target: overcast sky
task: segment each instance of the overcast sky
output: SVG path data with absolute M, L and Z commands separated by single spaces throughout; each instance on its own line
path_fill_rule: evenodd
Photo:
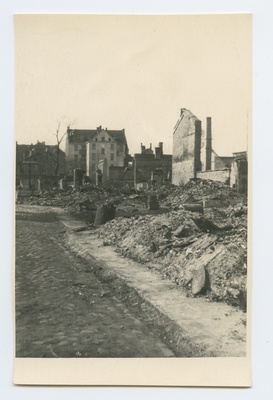
M 219 155 L 228 155 L 235 151 L 246 150 L 248 137 L 251 133 L 251 17 L 247 15 L 157 16 L 140 16 L 45 15 L 19 15 L 15 17 L 16 109 L 15 124 L 17 143 L 35 143 L 39 140 L 51 144 L 55 143 L 54 135 L 59 121 L 61 122 L 60 133 L 65 132 L 67 124 L 76 129 L 94 129 L 100 125 L 109 129 L 125 129 L 130 153 L 140 152 L 140 143 L 156 146 L 162 140 L 165 153 L 172 153 L 172 140 L 173 128 L 178 120 L 181 108 L 188 108 L 201 120 L 204 130 L 207 116 L 212 117 L 213 148 Z

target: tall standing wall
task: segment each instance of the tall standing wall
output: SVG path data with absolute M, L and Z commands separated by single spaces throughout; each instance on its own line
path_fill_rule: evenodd
M 196 178 L 197 171 L 201 169 L 200 151 L 201 149 L 201 121 L 196 118 L 189 110 L 181 109 L 181 116 L 175 128 L 173 136 L 173 155 L 172 178 L 172 183 L 177 186 L 184 185 L 192 178 Z

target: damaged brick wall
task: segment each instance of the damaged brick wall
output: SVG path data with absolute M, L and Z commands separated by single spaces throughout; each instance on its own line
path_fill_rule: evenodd
M 136 187 L 140 183 L 146 182 L 150 184 L 152 179 L 160 185 L 169 181 L 172 169 L 172 156 L 163 154 L 162 146 L 163 144 L 161 142 L 161 146 L 155 148 L 155 155 L 151 149 L 151 153 L 147 153 L 135 154 L 133 163 L 134 165 L 134 182 Z
M 224 169 L 222 170 L 203 171 L 198 171 L 197 174 L 197 178 L 202 179 L 217 181 L 219 182 L 226 183 L 229 181 L 230 175 L 230 170 L 228 169 Z
M 246 155 L 244 156 L 235 158 L 232 163 L 231 165 L 230 182 L 230 186 L 233 188 L 237 189 L 238 192 L 246 194 L 248 189 L 248 163 Z
M 120 187 L 125 185 L 125 184 L 130 186 L 131 187 L 135 186 L 134 185 L 134 179 L 133 168 L 125 167 L 110 166 L 109 169 L 109 179 L 112 185 Z
M 180 118 L 174 130 L 173 139 L 173 155 L 172 178 L 172 183 L 177 186 L 186 184 L 191 178 L 196 178 L 196 172 L 201 169 L 201 162 L 200 158 L 201 146 L 201 121 L 188 110 L 182 108 Z

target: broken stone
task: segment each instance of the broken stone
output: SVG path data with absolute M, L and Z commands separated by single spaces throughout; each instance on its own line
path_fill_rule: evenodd
M 89 228 L 87 226 L 83 226 L 81 227 L 77 227 L 73 229 L 74 232 L 78 232 L 85 231 Z
M 105 223 L 114 219 L 115 218 L 116 210 L 114 204 L 104 204 L 102 205 L 97 207 L 97 208 L 94 225 L 95 227 L 100 225 L 104 225 Z
M 115 246 L 118 253 L 135 260 L 142 264 L 150 263 L 146 267 L 152 266 L 168 279 L 183 287 L 194 269 L 198 270 L 202 266 L 206 267 L 205 288 L 209 277 L 210 289 L 206 294 L 211 301 L 227 301 L 233 305 L 242 306 L 242 300 L 246 292 L 247 230 L 247 207 L 246 200 L 237 193 L 230 190 L 227 186 L 213 182 L 201 182 L 195 181 L 181 188 L 174 187 L 164 188 L 164 191 L 156 190 L 142 195 L 127 196 L 97 188 L 82 194 L 76 191 L 61 197 L 63 202 L 78 212 L 79 202 L 88 196 L 92 205 L 97 204 L 101 205 L 111 201 L 116 203 L 116 199 L 120 198 L 120 203 L 116 208 L 116 218 L 95 231 L 106 245 Z M 200 207 L 202 201 L 208 199 L 221 203 L 225 198 L 231 205 L 226 209 L 204 208 L 204 214 L 186 210 L 185 203 Z M 160 212 L 147 212 L 148 194 L 160 198 Z M 231 287 L 234 276 L 242 277 L 234 289 L 239 291 L 239 296 L 234 296 L 226 289 Z M 194 276 L 193 287 L 190 282 L 186 288 L 198 293 L 197 286 L 198 276 Z M 234 198 L 242 203 L 232 207 L 230 199 Z M 230 271 L 230 276 L 226 277 L 226 271 Z M 51 200 L 48 194 L 44 200 Z M 244 209 L 244 213 L 239 212 Z
M 157 195 L 148 195 L 147 206 L 148 210 L 157 210 L 159 207 L 159 203 Z
M 184 225 L 180 225 L 173 233 L 173 235 L 179 238 L 186 237 L 190 236 L 199 231 L 199 229 L 193 221 L 191 224 L 190 220 L 188 223 Z
M 183 206 L 185 210 L 195 212 L 202 213 L 203 215 L 203 204 L 201 203 L 193 203 L 191 204 L 184 204 Z
M 229 230 L 233 229 L 233 226 L 229 224 L 220 226 L 216 224 L 212 221 L 206 218 L 202 217 L 198 218 L 193 218 L 194 221 L 197 226 L 204 232 L 209 232 L 222 231 Z
M 205 269 L 204 267 L 200 267 L 199 269 L 194 271 L 192 281 L 192 294 L 195 295 L 199 294 L 201 292 L 205 285 L 206 276 Z

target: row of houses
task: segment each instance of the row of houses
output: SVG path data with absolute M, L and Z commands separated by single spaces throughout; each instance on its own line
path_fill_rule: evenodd
M 117 130 L 110 130 L 101 126 L 91 130 L 83 129 L 72 129 L 67 126 L 65 149 L 65 153 L 59 149 L 59 146 L 47 146 L 44 142 L 33 145 L 16 145 L 16 173 L 17 179 L 22 185 L 30 188 L 36 180 L 45 182 L 47 177 L 51 176 L 53 180 L 64 175 L 72 176 L 74 170 L 83 171 L 91 182 L 101 185 L 111 184 L 117 186 L 129 185 L 138 189 L 145 189 L 151 186 L 165 184 L 184 185 L 191 179 L 197 178 L 214 180 L 228 183 L 242 192 L 247 192 L 247 152 L 235 153 L 229 157 L 222 157 L 216 154 L 212 146 L 212 120 L 208 116 L 206 122 L 206 129 L 202 129 L 202 122 L 189 110 L 182 108 L 173 132 L 173 154 L 163 154 L 163 142 L 153 149 L 151 144 L 147 149 L 142 143 L 138 154 L 130 155 L 126 137 L 125 129 Z

